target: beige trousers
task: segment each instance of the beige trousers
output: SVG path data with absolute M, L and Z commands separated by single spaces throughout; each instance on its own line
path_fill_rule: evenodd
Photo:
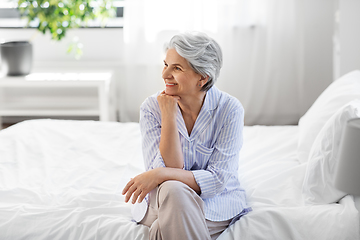
M 150 200 L 149 207 L 145 216 L 140 223 L 149 227 L 150 229 L 150 239 L 163 240 L 184 240 L 189 239 L 194 240 L 198 239 L 205 240 L 215 239 L 227 228 L 231 221 L 231 219 L 226 221 L 216 222 L 210 221 L 205 219 L 203 207 L 204 203 L 197 193 L 188 186 L 178 181 L 166 181 L 159 186 L 156 191 L 152 191 L 150 195 Z

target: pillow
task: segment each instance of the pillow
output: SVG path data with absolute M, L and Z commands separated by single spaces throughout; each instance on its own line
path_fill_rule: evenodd
M 306 204 L 326 204 L 336 202 L 347 194 L 337 189 L 334 186 L 334 176 L 337 163 L 337 157 L 339 150 L 341 136 L 347 121 L 353 118 L 360 118 L 360 100 L 354 100 L 341 108 L 327 121 L 316 138 L 310 152 L 309 158 L 307 165 L 302 191 L 304 198 Z
M 318 98 L 305 114 L 300 118 L 299 123 L 298 158 L 302 164 L 308 160 L 310 150 L 317 135 L 328 119 L 341 107 L 355 99 L 360 99 L 360 71 L 354 71 L 347 74 L 330 84 Z

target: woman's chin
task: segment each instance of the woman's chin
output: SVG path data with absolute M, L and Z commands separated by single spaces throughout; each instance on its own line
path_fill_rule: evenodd
M 170 95 L 176 95 L 174 90 L 173 92 L 171 89 L 167 89 L 166 87 L 165 92 L 165 94 Z

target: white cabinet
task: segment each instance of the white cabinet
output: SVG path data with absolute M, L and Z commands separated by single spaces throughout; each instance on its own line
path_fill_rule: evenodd
M 71 73 L 61 72 L 35 72 L 26 76 L 16 77 L 4 76 L 0 77 L 0 124 L 2 123 L 1 118 L 5 116 L 14 116 L 37 117 L 41 116 L 59 118 L 63 116 L 75 116 L 79 117 L 98 116 L 100 121 L 108 121 L 111 114 L 110 102 L 111 98 L 110 89 L 112 76 L 112 72 L 75 72 Z

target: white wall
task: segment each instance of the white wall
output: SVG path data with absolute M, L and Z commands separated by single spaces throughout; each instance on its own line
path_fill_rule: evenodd
M 303 90 L 302 113 L 305 113 L 323 90 L 334 80 L 333 71 L 333 45 L 334 23 L 334 18 L 335 6 L 334 1 L 328 0 L 303 0 L 299 2 L 299 10 L 302 15 L 300 22 L 300 31 L 302 31 L 302 46 L 299 47 L 303 49 L 303 55 L 301 58 L 303 69 Z
M 35 63 L 44 61 L 65 62 L 85 63 L 90 61 L 115 61 L 119 62 L 123 60 L 123 32 L 121 28 L 112 28 L 100 29 L 96 28 L 88 29 L 85 28 L 81 29 L 76 29 L 68 30 L 66 37 L 59 41 L 51 40 L 49 33 L 45 35 L 34 29 L 0 29 L 0 41 L 23 40 L 28 40 L 32 39 L 34 59 Z M 78 40 L 83 43 L 83 49 L 84 53 L 82 58 L 78 61 L 71 55 L 67 54 L 66 52 L 69 45 L 76 36 L 80 39 Z
M 337 73 L 337 77 L 341 76 L 353 70 L 360 70 L 360 5 L 360 0 L 338 0 L 339 13 L 337 25 L 338 30 L 336 38 L 338 45 L 337 44 L 338 50 L 336 56 L 338 59 Z

